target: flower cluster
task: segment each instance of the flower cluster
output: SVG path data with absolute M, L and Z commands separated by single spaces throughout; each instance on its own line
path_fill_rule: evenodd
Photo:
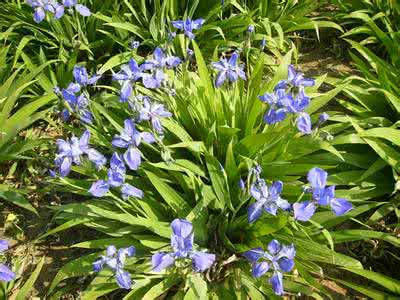
M 288 78 L 279 82 L 275 87 L 273 93 L 267 93 L 258 97 L 261 101 L 269 104 L 269 108 L 264 117 L 264 121 L 268 124 L 273 124 L 281 122 L 286 118 L 288 114 L 293 114 L 297 115 L 297 127 L 299 131 L 305 134 L 312 134 L 312 125 L 310 115 L 304 111 L 308 106 L 310 102 L 310 98 L 305 93 L 304 87 L 315 86 L 315 80 L 308 78 L 304 78 L 304 74 L 296 71 L 293 65 L 289 65 L 288 72 Z M 318 121 L 318 126 L 327 119 L 327 114 L 323 114 Z
M 62 0 L 62 4 L 55 0 L 27 0 L 27 4 L 31 6 L 34 10 L 34 14 L 33 17 L 35 22 L 38 23 L 42 22 L 46 16 L 46 12 L 53 14 L 55 19 L 60 19 L 65 13 L 65 9 L 68 9 L 71 14 L 74 8 L 80 15 L 85 16 L 90 16 L 91 14 L 90 10 L 85 6 L 78 3 L 78 0 Z
M 55 164 L 59 169 L 60 176 L 63 177 L 68 176 L 71 170 L 72 164 L 80 165 L 83 155 L 86 154 L 89 160 L 93 162 L 98 170 L 99 169 L 106 164 L 106 159 L 101 153 L 94 149 L 89 146 L 90 133 L 87 129 L 79 139 L 74 136 L 69 140 L 58 139 L 57 142 L 58 149 L 58 153 L 55 159 Z
M 283 284 L 283 272 L 290 272 L 294 266 L 294 258 L 297 253 L 293 244 L 288 246 L 282 244 L 276 240 L 272 240 L 268 245 L 268 250 L 264 251 L 261 247 L 250 250 L 244 253 L 243 256 L 247 258 L 252 264 L 252 275 L 256 278 L 260 278 L 272 268 L 273 269 L 273 273 L 269 281 L 276 295 L 281 295 L 284 293 Z
M 119 286 L 124 289 L 130 289 L 132 285 L 132 281 L 129 272 L 125 271 L 124 268 L 127 257 L 131 257 L 135 255 L 136 250 L 134 246 L 126 248 L 122 248 L 118 250 L 115 246 L 111 245 L 107 247 L 105 256 L 102 256 L 93 263 L 93 268 L 94 272 L 98 272 L 102 270 L 106 264 L 114 273 L 116 281 Z
M 0 281 L 7 282 L 11 281 L 15 279 L 16 275 L 8 266 L 4 264 L 0 264 Z M 8 241 L 6 240 L 0 240 L 0 253 L 4 252 L 4 251 L 8 250 L 9 246 Z
M 76 114 L 84 124 L 91 124 L 93 121 L 93 117 L 89 109 L 89 102 L 88 98 L 89 96 L 85 87 L 93 85 L 101 78 L 101 75 L 96 74 L 90 77 L 89 76 L 85 67 L 83 67 L 76 65 L 73 70 L 73 76 L 76 82 L 71 82 L 66 89 L 60 90 L 57 86 L 55 89 L 56 94 L 61 95 L 65 101 L 68 105 L 68 108 L 65 108 L 62 112 L 63 119 L 66 121 L 70 118 L 70 111 Z
M 214 254 L 193 250 L 193 241 L 194 237 L 192 224 L 186 220 L 176 219 L 171 224 L 172 231 L 171 242 L 172 252 L 158 252 L 152 256 L 152 265 L 154 271 L 159 272 L 173 265 L 176 260 L 182 261 L 183 263 L 191 261 L 194 272 L 203 272 L 212 266 L 216 258 Z
M 238 53 L 234 52 L 229 59 L 225 58 L 226 57 L 221 58 L 218 62 L 213 62 L 212 67 L 218 71 L 215 81 L 215 86 L 220 88 L 225 81 L 232 82 L 236 82 L 240 78 L 246 81 L 246 75 L 244 71 L 243 72 L 244 66 L 237 63 L 239 57 Z
M 343 215 L 352 209 L 352 204 L 345 199 L 335 197 L 335 186 L 326 186 L 328 173 L 319 168 L 313 168 L 308 173 L 308 180 L 311 186 L 305 191 L 312 193 L 312 201 L 307 201 L 291 204 L 280 196 L 283 186 L 282 181 L 275 181 L 269 187 L 264 180 L 260 177 L 262 170 L 260 166 L 250 169 L 249 176 L 254 176 L 254 181 L 250 187 L 250 194 L 256 201 L 248 207 L 248 222 L 251 223 L 259 219 L 264 211 L 272 215 L 276 216 L 277 212 L 279 208 L 285 211 L 293 211 L 295 219 L 301 221 L 308 221 L 316 211 L 317 205 L 326 206 L 330 206 L 336 215 Z M 239 184 L 244 190 L 244 182 L 240 180 Z
M 195 35 L 193 34 L 193 30 L 197 30 L 201 28 L 205 20 L 201 19 L 191 20 L 191 18 L 187 18 L 186 20 L 180 20 L 172 21 L 172 26 L 176 28 L 177 29 L 182 30 L 187 37 L 191 40 L 195 38 Z
M 312 201 L 306 201 L 299 203 L 293 204 L 294 215 L 296 219 L 302 221 L 306 221 L 310 219 L 314 214 L 318 205 L 325 206 L 330 206 L 336 215 L 340 216 L 346 213 L 352 209 L 352 204 L 344 198 L 335 198 L 335 186 L 327 186 L 327 178 L 328 174 L 323 170 L 319 168 L 314 168 L 309 171 L 307 178 L 311 186 L 307 191 L 312 193 Z
M 153 53 L 153 59 L 148 60 L 139 66 L 135 59 L 131 59 L 128 64 L 121 67 L 121 71 L 113 75 L 113 79 L 117 81 L 121 84 L 120 101 L 123 102 L 127 102 L 129 98 L 132 94 L 134 89 L 133 84 L 141 79 L 144 86 L 151 89 L 160 88 L 166 79 L 166 74 L 164 73 L 164 69 L 169 69 L 177 67 L 182 62 L 178 57 L 166 55 L 161 48 L 156 48 Z

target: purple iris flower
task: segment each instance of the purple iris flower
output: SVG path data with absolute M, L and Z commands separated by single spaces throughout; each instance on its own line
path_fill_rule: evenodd
M 82 15 L 82 16 L 86 16 L 86 17 L 91 15 L 89 8 L 83 5 L 78 3 L 78 0 L 63 0 L 63 5 L 68 8 L 70 9 L 74 7 L 78 13 Z
M 246 75 L 243 70 L 244 66 L 237 63 L 239 55 L 235 52 L 228 60 L 225 58 L 220 59 L 220 61 L 212 63 L 213 68 L 220 72 L 217 75 L 215 82 L 216 87 L 220 87 L 227 79 L 229 83 L 230 82 L 236 82 L 239 77 L 244 80 L 246 80 Z
M 173 116 L 170 112 L 166 110 L 163 104 L 155 103 L 151 103 L 148 99 L 144 99 L 143 106 L 140 112 L 139 120 L 142 121 L 146 120 L 150 120 L 152 125 L 153 129 L 160 134 L 164 133 L 163 132 L 163 129 L 161 121 L 161 118 L 167 118 Z
M 314 213 L 317 205 L 325 206 L 329 205 L 336 215 L 339 216 L 345 214 L 353 208 L 351 203 L 345 199 L 335 197 L 335 186 L 327 186 L 327 179 L 328 173 L 323 170 L 319 168 L 312 168 L 308 173 L 307 177 L 309 182 L 311 186 L 311 190 L 313 201 L 307 201 L 293 204 L 294 215 L 296 219 L 302 221 L 306 221 L 310 219 Z
M 133 91 L 132 84 L 141 78 L 142 78 L 143 74 L 141 69 L 137 63 L 136 60 L 132 58 L 129 62 L 128 65 L 124 65 L 121 67 L 121 71 L 113 75 L 113 79 L 116 80 L 120 81 L 122 85 L 120 95 L 120 101 L 123 102 L 127 102 Z
M 194 39 L 196 37 L 195 36 L 192 31 L 197 30 L 201 28 L 205 20 L 201 19 L 191 20 L 191 18 L 187 18 L 186 20 L 182 20 L 172 21 L 172 25 L 176 28 L 183 31 L 186 36 L 190 39 Z
M 164 67 L 165 68 L 169 69 L 177 67 L 181 63 L 181 59 L 177 57 L 173 56 L 166 56 L 164 52 L 161 48 L 157 47 L 154 51 L 152 60 L 149 60 L 143 63 L 140 67 L 142 71 L 151 71 L 151 73 L 143 73 L 142 78 L 143 85 L 147 88 L 157 88 L 161 87 L 166 77 L 163 71 Z
M 73 74 L 74 78 L 77 83 L 82 86 L 93 85 L 101 78 L 101 75 L 97 74 L 94 75 L 90 77 L 89 76 L 87 71 L 86 68 L 78 65 L 76 65 L 75 67 L 74 65 Z
M 227 79 L 229 83 L 230 82 L 234 82 L 241 78 L 246 81 L 246 74 L 243 70 L 243 65 L 238 65 L 237 62 L 239 55 L 235 52 L 228 60 L 225 58 L 220 59 L 218 62 L 213 62 L 212 64 L 213 68 L 219 72 L 215 80 L 215 87 L 220 87 Z
M 89 109 L 89 101 L 84 93 L 79 94 L 83 88 L 90 85 L 94 85 L 102 76 L 96 74 L 90 78 L 85 67 L 83 67 L 76 65 L 73 70 L 73 76 L 76 82 L 71 82 L 66 89 L 60 90 L 57 86 L 54 91 L 57 95 L 62 95 L 63 99 L 67 102 L 71 110 L 78 115 L 81 121 L 87 124 L 91 124 L 93 121 L 93 116 Z M 65 121 L 69 120 L 70 114 L 69 109 L 64 109 L 62 112 L 62 116 Z
M 319 126 L 326 122 L 329 118 L 330 117 L 328 113 L 325 112 L 323 113 L 319 116 L 317 123 L 317 126 Z
M 305 134 L 311 134 L 312 132 L 312 126 L 311 119 L 309 114 L 304 112 L 302 112 L 298 114 L 297 121 L 297 127 L 299 131 Z
M 303 88 L 306 87 L 314 86 L 315 84 L 315 80 L 310 78 L 305 78 L 303 73 L 299 72 L 296 72 L 296 71 L 293 65 L 289 65 L 288 70 L 288 76 L 287 80 L 281 80 L 274 89 L 285 89 L 289 87 Z
M 158 47 L 154 50 L 153 55 L 153 59 L 145 62 L 141 65 L 141 69 L 145 71 L 145 70 L 162 69 L 167 68 L 169 69 L 177 67 L 181 62 L 181 59 L 175 56 L 167 56 L 161 48 Z
M 132 281 L 129 272 L 125 271 L 124 268 L 126 262 L 126 258 L 134 256 L 136 252 L 135 246 L 131 246 L 126 248 L 121 248 L 118 250 L 115 246 L 111 245 L 106 248 L 106 255 L 102 256 L 93 263 L 93 272 L 99 272 L 106 266 L 110 268 L 114 272 L 116 281 L 120 288 L 126 289 L 130 289 L 132 285 Z
M 281 198 L 280 195 L 282 191 L 283 184 L 281 181 L 277 181 L 273 182 L 271 186 L 267 185 L 264 180 L 261 179 L 251 185 L 250 190 L 251 195 L 256 199 L 256 202 L 250 205 L 248 209 L 248 222 L 251 223 L 255 221 L 260 218 L 264 210 L 268 213 L 275 216 L 279 207 L 284 210 L 290 209 L 290 205 L 288 201 Z
M 268 250 L 264 251 L 261 247 L 250 250 L 244 253 L 243 256 L 249 260 L 252 264 L 252 273 L 255 278 L 260 278 L 272 268 L 273 269 L 273 273 L 269 281 L 276 295 L 281 295 L 284 293 L 283 286 L 283 272 L 290 272 L 294 266 L 294 258 L 296 254 L 295 248 L 293 244 L 289 245 L 290 246 L 282 245 L 278 240 L 272 240 L 268 245 Z
M 142 141 L 142 140 L 148 143 L 155 143 L 155 138 L 151 133 L 147 132 L 139 132 L 136 128 L 134 122 L 130 119 L 124 120 L 124 128 L 120 135 L 113 136 L 112 145 L 120 148 L 127 148 L 127 149 L 123 156 L 126 163 L 131 170 L 137 170 L 141 163 L 141 153 L 138 148 Z
M 0 281 L 7 282 L 11 281 L 15 279 L 16 275 L 9 267 L 3 264 L 0 264 Z M 0 253 L 4 252 L 4 251 L 8 250 L 9 246 L 9 244 L 7 240 L 0 240 Z
M 27 4 L 31 6 L 34 9 L 34 13 L 33 17 L 35 22 L 38 23 L 42 22 L 46 16 L 46 12 L 48 12 L 54 14 L 54 18 L 56 19 L 60 19 L 64 14 L 64 6 L 59 4 L 57 1 L 53 0 L 27 0 Z
M 265 37 L 263 37 L 260 43 L 260 49 L 263 50 L 264 49 L 266 45 L 266 41 Z
M 297 113 L 302 112 L 309 106 L 310 102 L 310 97 L 306 96 L 303 89 L 301 89 L 296 96 L 297 97 L 293 97 L 291 93 L 286 94 L 282 99 L 282 105 L 286 107 L 290 113 Z M 283 90 L 278 90 L 281 91 Z
M 212 266 L 215 260 L 215 255 L 210 253 L 193 250 L 193 241 L 194 237 L 192 224 L 186 220 L 176 219 L 171 224 L 172 231 L 171 240 L 172 252 L 158 252 L 152 256 L 152 261 L 153 271 L 159 272 L 171 266 L 175 263 L 175 260 L 182 259 L 189 259 L 192 263 L 192 267 L 195 272 L 203 272 Z
M 255 26 L 253 25 L 249 25 L 247 29 L 247 33 L 251 33 L 250 34 L 255 32 Z
M 62 95 L 64 99 L 68 104 L 72 111 L 78 115 L 80 119 L 83 123 L 89 124 L 93 123 L 93 116 L 89 109 L 88 110 L 89 105 L 89 101 L 84 94 L 76 95 L 80 90 L 80 85 L 75 83 L 71 83 L 67 88 L 62 90 Z M 64 121 L 68 120 L 70 116 L 69 109 L 63 109 L 62 114 Z
M 120 187 L 123 199 L 127 199 L 131 196 L 137 198 L 143 198 L 143 191 L 125 182 L 125 178 L 126 170 L 124 163 L 121 157 L 118 153 L 114 153 L 111 158 L 110 163 L 110 167 L 107 172 L 108 180 L 100 180 L 92 184 L 91 188 L 89 189 L 89 193 L 96 197 L 102 197 L 109 191 L 110 187 Z
M 58 149 L 58 153 L 55 159 L 55 163 L 59 168 L 60 176 L 63 177 L 67 176 L 71 170 L 72 164 L 80 165 L 83 156 L 85 153 L 88 157 L 88 159 L 94 163 L 98 169 L 102 167 L 106 162 L 106 159 L 101 153 L 94 149 L 89 147 L 90 132 L 86 130 L 80 138 L 73 136 L 70 141 L 66 140 L 58 139 L 57 142 Z

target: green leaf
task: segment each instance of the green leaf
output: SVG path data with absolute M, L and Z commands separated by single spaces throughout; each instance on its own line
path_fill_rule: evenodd
M 364 286 L 354 283 L 339 279 L 335 278 L 334 279 L 335 281 L 340 283 L 371 298 L 371 299 L 378 300 L 394 300 L 398 299 L 398 297 L 376 290 L 369 286 Z
M 343 269 L 364 277 L 370 280 L 375 282 L 384 287 L 391 292 L 395 293 L 396 295 L 400 295 L 400 281 L 394 278 L 392 278 L 382 274 L 367 270 L 351 268 L 352 267 L 347 267 Z
M 170 275 L 170 276 L 163 280 L 159 283 L 154 286 L 143 296 L 142 300 L 155 300 L 165 292 L 178 283 L 181 280 L 176 276 L 174 275 Z
M 26 198 L 19 193 L 12 191 L 0 191 L 0 198 L 1 198 L 13 204 L 21 207 L 25 209 L 30 211 L 35 214 L 38 215 L 38 214 L 35 208 L 30 204 Z
M 93 270 L 93 266 L 92 264 L 94 260 L 98 257 L 98 253 L 92 253 L 92 254 L 78 258 L 64 265 L 58 272 L 54 278 L 48 290 L 48 295 L 52 293 L 54 289 L 58 286 L 60 282 L 68 278 L 82 276 L 87 274 Z
M 206 300 L 208 299 L 207 295 L 208 287 L 207 289 L 207 284 L 203 279 L 201 274 L 193 274 L 187 278 L 187 284 L 189 287 L 189 289 L 186 294 L 184 298 L 184 300 L 198 300 L 196 299 L 202 300 Z
M 187 203 L 176 191 L 163 181 L 159 179 L 159 177 L 149 171 L 145 171 L 147 176 L 158 192 L 177 215 L 182 218 L 188 215 L 190 211 L 190 207 Z
M 218 160 L 210 155 L 206 155 L 206 163 L 209 175 L 211 179 L 212 186 L 215 193 L 222 206 L 226 206 L 233 211 L 233 208 L 230 197 L 230 194 L 228 190 L 228 183 L 224 174 L 224 170 L 221 170 L 221 166 Z
M 15 299 L 16 300 L 23 300 L 28 299 L 28 295 L 33 289 L 35 283 L 39 275 L 45 261 L 45 257 L 42 257 L 35 269 L 28 279 L 19 291 Z

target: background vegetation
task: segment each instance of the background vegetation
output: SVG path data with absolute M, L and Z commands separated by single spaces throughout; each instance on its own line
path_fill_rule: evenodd
M 107 297 L 114 299 L 253 299 L 277 298 L 267 280 L 251 278 L 251 265 L 240 256 L 243 252 L 277 239 L 286 244 L 294 243 L 297 251 L 294 271 L 285 275 L 284 286 L 288 296 L 321 299 L 357 298 L 394 299 L 400 297 L 399 250 L 400 94 L 399 22 L 400 4 L 395 1 L 293 1 L 213 1 L 137 0 L 109 1 L 94 0 L 78 1 L 91 9 L 91 17 L 67 13 L 57 21 L 50 14 L 39 24 L 34 22 L 32 8 L 23 1 L 9 0 L 0 3 L 0 195 L 3 207 L 3 237 L 12 245 L 3 258 L 16 274 L 16 280 L 1 284 L 1 297 L 23 299 L 30 295 L 59 300 L 65 297 L 88 299 Z M 157 46 L 183 60 L 177 71 L 167 70 L 169 81 L 164 89 L 148 89 L 139 84 L 135 91 L 165 105 L 173 117 L 162 120 L 165 132 L 161 144 L 140 146 L 144 160 L 138 172 L 129 172 L 126 181 L 143 190 L 145 198 L 123 200 L 117 190 L 98 200 L 88 192 L 93 182 L 106 177 L 105 169 L 98 171 L 88 161 L 73 167 L 71 175 L 63 178 L 50 176 L 57 150 L 55 141 L 81 135 L 87 128 L 91 133 L 90 145 L 109 158 L 113 152 L 111 141 L 123 128 L 124 120 L 134 115 L 128 104 L 119 102 L 120 85 L 111 78 L 131 57 L 141 63 L 150 57 Z M 252 201 L 248 189 L 253 178 L 251 170 L 257 163 L 263 168 L 262 177 L 269 183 L 278 180 L 284 181 L 283 197 L 293 204 L 301 197 L 307 174 L 312 167 L 321 167 L 329 173 L 328 184 L 337 186 L 336 195 L 350 200 L 354 209 L 340 217 L 327 210 L 319 210 L 309 222 L 297 222 L 286 212 L 274 217 L 266 214 L 255 224 L 247 223 L 247 207 Z M 331 117 L 310 136 L 299 133 L 292 118 L 271 126 L 262 121 L 267 105 L 258 100 L 258 96 L 272 91 L 279 81 L 287 78 L 289 63 L 316 80 L 315 86 L 305 88 L 312 101 L 307 110 L 314 125 L 323 111 Z M 151 272 L 150 256 L 160 249 L 168 249 L 170 234 L 169 223 L 177 217 L 193 222 L 196 245 L 218 255 L 217 264 L 202 277 L 190 273 Z M 65 123 L 60 113 L 66 106 L 65 101 L 54 91 L 55 87 L 66 88 L 73 79 L 72 70 L 76 64 L 86 67 L 89 73 L 103 75 L 96 86 L 87 89 L 94 122 L 83 126 L 75 114 Z M 129 258 L 126 267 L 135 282 L 130 291 L 120 289 L 108 269 L 94 274 L 92 264 L 110 244 L 120 247 L 136 246 L 136 258 Z M 216 88 L 213 83 L 216 73 L 211 64 L 224 56 L 230 57 L 236 50 L 248 79 Z M 205 23 L 196 33 L 192 42 L 180 32 L 172 39 L 170 33 L 176 31 L 170 21 L 204 18 Z M 139 124 L 140 131 L 152 131 L 150 124 Z M 245 191 L 238 187 L 240 178 L 246 181 Z M 133 40 L 141 43 L 137 49 L 132 49 Z

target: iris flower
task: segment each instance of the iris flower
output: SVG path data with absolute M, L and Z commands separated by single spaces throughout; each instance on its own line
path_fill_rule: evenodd
M 110 268 L 114 272 L 116 281 L 119 286 L 124 289 L 130 289 L 132 285 L 132 281 L 129 272 L 125 271 L 124 268 L 126 261 L 126 257 L 131 257 L 135 255 L 136 251 L 135 247 L 133 246 L 126 248 L 122 248 L 118 250 L 114 245 L 109 245 L 106 250 L 106 255 L 102 256 L 93 263 L 93 272 L 99 272 L 106 266 Z
M 260 218 L 264 210 L 268 213 L 275 216 L 279 208 L 286 210 L 290 209 L 290 205 L 287 200 L 281 199 L 280 195 L 282 191 L 283 183 L 280 181 L 274 181 L 270 187 L 262 179 L 257 182 L 252 184 L 250 190 L 251 195 L 256 199 L 256 202 L 249 206 L 248 211 L 248 222 L 251 223 L 255 221 Z
M 143 63 L 140 67 L 142 71 L 151 71 L 151 73 L 143 73 L 142 78 L 143 85 L 147 88 L 159 88 L 162 84 L 166 77 L 163 71 L 165 68 L 169 69 L 177 67 L 181 62 L 180 58 L 173 56 L 167 56 L 161 48 L 157 47 L 153 53 L 153 59 L 147 61 Z
M 55 19 L 60 19 L 64 14 L 64 6 L 58 3 L 57 1 L 53 0 L 27 0 L 27 4 L 31 6 L 34 10 L 34 13 L 33 17 L 35 22 L 38 23 L 42 22 L 46 16 L 46 12 L 49 12 L 53 14 Z
M 151 133 L 147 132 L 140 132 L 136 129 L 135 125 L 131 119 L 124 120 L 124 128 L 120 135 L 116 135 L 112 141 L 112 145 L 116 147 L 123 148 L 127 148 L 127 149 L 123 156 L 126 163 L 131 170 L 137 170 L 141 163 L 141 153 L 138 148 L 142 141 L 149 143 L 155 143 L 155 138 Z
M 172 252 L 158 252 L 152 256 L 152 261 L 153 271 L 159 272 L 173 265 L 176 260 L 191 260 L 193 269 L 196 272 L 203 272 L 212 266 L 215 260 L 215 255 L 209 253 L 193 250 L 193 241 L 194 237 L 192 224 L 186 220 L 176 219 L 171 224 L 172 231 L 171 240 Z
M 155 131 L 161 134 L 163 133 L 163 129 L 161 121 L 161 118 L 167 118 L 173 116 L 170 112 L 165 109 L 164 105 L 157 103 L 152 103 L 148 100 L 150 99 L 145 98 L 143 104 L 143 106 L 140 112 L 139 120 L 142 121 L 146 120 L 150 120 L 152 126 Z
M 220 61 L 212 63 L 213 68 L 215 68 L 218 72 L 215 82 L 216 87 L 220 87 L 227 79 L 229 83 L 230 82 L 236 82 L 240 78 L 246 81 L 246 75 L 243 69 L 243 65 L 238 65 L 237 61 L 239 57 L 237 53 L 233 53 L 229 60 L 225 58 L 220 59 Z
M 310 219 L 313 215 L 318 205 L 326 206 L 330 206 L 331 208 L 337 216 L 343 215 L 352 209 L 352 204 L 344 198 L 335 198 L 335 186 L 327 186 L 327 179 L 328 173 L 323 170 L 319 168 L 312 168 L 308 173 L 307 177 L 309 182 L 311 186 L 311 190 L 312 196 L 313 201 L 307 201 L 293 204 L 294 213 L 295 219 L 302 221 L 306 221 Z
M 92 184 L 92 185 L 89 191 L 93 196 L 98 197 L 102 197 L 109 191 L 110 187 L 120 187 L 121 189 L 123 199 L 126 199 L 130 196 L 138 198 L 143 198 L 143 191 L 125 182 L 125 178 L 126 170 L 124 163 L 122 159 L 118 153 L 114 153 L 110 161 L 110 167 L 107 172 L 108 176 L 108 181 L 100 180 Z
M 294 266 L 294 258 L 296 254 L 295 248 L 293 244 L 289 245 L 290 246 L 282 245 L 278 240 L 272 240 L 268 245 L 268 250 L 264 251 L 261 247 L 250 250 L 244 253 L 243 256 L 247 258 L 252 264 L 252 273 L 255 278 L 260 278 L 272 268 L 273 270 L 273 274 L 269 281 L 276 295 L 281 295 L 284 293 L 283 284 L 283 272 L 290 272 Z
M 186 36 L 190 39 L 194 39 L 196 37 L 195 36 L 192 31 L 196 30 L 201 28 L 205 20 L 201 19 L 191 20 L 191 18 L 187 18 L 186 20 L 180 20 L 172 21 L 172 25 L 176 28 L 183 31 Z
M 285 89 L 291 87 L 301 88 L 313 86 L 315 85 L 315 80 L 310 78 L 305 78 L 303 73 L 299 72 L 296 72 L 296 71 L 293 65 L 289 65 L 288 70 L 288 76 L 287 80 L 282 80 L 276 85 L 275 89 Z
M 83 16 L 90 16 L 91 14 L 89 8 L 83 5 L 78 3 L 78 0 L 63 0 L 63 4 L 65 7 L 70 9 L 75 8 L 77 12 Z
M 72 164 L 80 165 L 83 155 L 86 154 L 89 160 L 95 163 L 96 167 L 100 168 L 106 163 L 106 159 L 101 153 L 94 149 L 89 147 L 90 132 L 86 130 L 82 136 L 78 139 L 77 137 L 73 136 L 70 141 L 66 140 L 59 139 L 57 140 L 58 152 L 55 161 L 56 166 L 58 166 L 61 177 L 68 176 L 71 170 Z
M 94 75 L 90 77 L 89 76 L 87 71 L 86 68 L 78 65 L 76 65 L 73 70 L 73 76 L 77 83 L 82 86 L 84 87 L 88 85 L 94 85 L 101 77 L 101 75 L 97 74 Z
M 9 267 L 4 264 L 0 264 L 0 281 L 7 282 L 11 281 L 15 279 L 16 275 Z M 0 240 L 0 253 L 4 252 L 4 251 L 8 250 L 9 246 L 8 241 L 6 240 Z
M 113 75 L 113 79 L 116 80 L 120 81 L 122 85 L 120 95 L 120 101 L 123 102 L 127 102 L 133 91 L 132 84 L 142 78 L 143 74 L 141 69 L 135 59 L 132 58 L 129 62 L 128 65 L 124 65 L 121 67 L 121 71 Z
M 90 124 L 93 122 L 93 116 L 89 109 L 88 110 L 89 105 L 89 101 L 84 94 L 77 95 L 80 90 L 80 85 L 75 83 L 70 83 L 67 89 L 63 89 L 61 93 L 64 99 L 68 104 L 71 110 L 78 115 L 80 119 L 83 123 Z M 62 115 L 65 122 L 70 118 L 70 113 L 68 109 L 63 109 Z

